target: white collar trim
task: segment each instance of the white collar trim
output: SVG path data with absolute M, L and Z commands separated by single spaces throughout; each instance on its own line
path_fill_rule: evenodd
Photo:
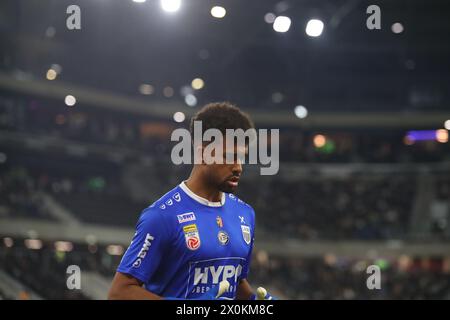
M 222 198 L 220 202 L 212 202 L 204 198 L 197 195 L 188 188 L 184 181 L 182 181 L 179 186 L 187 195 L 196 201 L 204 205 L 211 207 L 220 207 L 224 205 L 226 197 L 224 192 L 222 192 Z

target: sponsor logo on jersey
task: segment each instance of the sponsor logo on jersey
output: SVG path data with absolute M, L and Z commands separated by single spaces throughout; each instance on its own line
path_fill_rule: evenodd
M 230 283 L 229 289 L 224 293 L 223 297 L 233 299 L 236 293 L 237 285 L 239 282 L 246 259 L 235 257 L 230 258 L 219 258 L 201 261 L 192 262 L 190 265 L 188 279 L 188 285 L 185 297 L 194 298 L 210 290 L 213 285 L 218 285 L 221 281 L 226 280 Z
M 151 245 L 151 241 L 155 240 L 153 239 L 155 238 L 148 233 L 147 234 L 142 247 L 140 251 L 137 256 L 137 258 L 133 264 L 134 269 L 135 268 L 138 268 L 141 264 L 147 253 Z
M 179 202 L 181 201 L 181 197 L 179 192 L 178 192 L 174 194 L 172 198 L 176 201 Z
M 243 216 L 239 216 L 241 224 L 245 224 L 245 220 Z
M 177 215 L 178 221 L 180 224 L 183 223 L 196 220 L 195 214 L 192 212 L 188 212 L 183 214 Z
M 186 245 L 188 249 L 193 250 L 197 250 L 200 246 L 201 243 L 198 230 L 196 224 L 192 224 L 184 226 L 183 225 L 183 230 L 185 237 Z
M 244 241 L 248 244 L 250 244 L 251 240 L 251 235 L 250 228 L 249 226 L 241 225 L 241 228 Z
M 168 199 L 165 203 L 166 205 L 171 206 L 173 203 L 172 199 Z
M 220 244 L 225 245 L 227 245 L 229 241 L 229 237 L 227 233 L 225 231 L 221 230 L 218 233 L 218 239 L 220 243 Z
M 167 207 L 163 204 L 162 204 L 158 207 L 163 210 Z
M 219 228 L 223 228 L 223 221 L 221 217 L 219 216 L 216 217 L 216 222 Z

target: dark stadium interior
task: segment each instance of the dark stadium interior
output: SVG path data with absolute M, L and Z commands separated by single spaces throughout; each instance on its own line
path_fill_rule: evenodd
M 132 237 L 140 212 L 188 176 L 191 166 L 171 163 L 172 130 L 189 127 L 189 118 L 203 105 L 212 101 L 232 101 L 253 117 L 257 128 L 280 129 L 280 170 L 276 176 L 260 176 L 250 164 L 245 169 L 236 195 L 256 209 L 256 243 L 250 275 L 251 282 L 263 284 L 282 299 L 450 299 L 450 122 L 450 1 L 376 1 L 382 11 L 382 30 L 368 30 L 366 26 L 368 0 L 281 0 L 221 1 L 228 11 L 224 19 L 215 19 L 209 14 L 214 1 L 183 1 L 180 11 L 170 16 L 161 11 L 158 1 L 10 0 L 0 1 L 0 299 L 103 299 L 122 255 Z M 66 7 L 74 3 L 82 8 L 82 30 L 73 31 L 66 28 Z M 293 23 L 287 33 L 276 32 L 264 19 L 268 12 L 291 17 Z M 66 267 L 78 264 L 85 275 L 82 290 L 68 290 Z M 366 268 L 375 263 L 382 271 L 382 290 L 368 290 Z M 309 18 L 322 19 L 325 24 L 323 35 L 313 38 L 304 33 Z M 413 130 L 432 133 L 433 139 L 414 138 Z M 194 89 L 190 82 L 199 77 L 204 80 L 204 88 Z M 405 29 L 395 34 L 390 26 L 400 21 Z M 76 105 L 65 103 L 68 95 L 76 96 Z M 304 115 L 293 110 L 301 105 Z M 173 114 L 182 113 L 181 122 Z M 48 78 L 51 69 L 56 79 Z

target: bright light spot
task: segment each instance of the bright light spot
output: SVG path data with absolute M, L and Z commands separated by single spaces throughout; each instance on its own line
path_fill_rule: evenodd
M 5 163 L 7 160 L 7 155 L 5 153 L 1 152 L 0 153 L 0 164 Z
M 317 148 L 319 148 L 323 147 L 326 143 L 326 137 L 324 135 L 318 134 L 320 135 L 315 135 L 313 139 L 314 146 Z
M 313 37 L 317 37 L 321 35 L 323 31 L 324 27 L 324 23 L 320 20 L 316 19 L 312 19 L 307 22 L 306 31 L 305 29 L 307 35 Z
M 303 106 L 300 105 L 295 107 L 294 112 L 297 117 L 301 119 L 305 118 L 308 114 L 308 113 L 307 109 Z
M 266 14 L 265 13 L 264 19 L 266 23 L 270 24 L 274 23 L 275 19 L 276 19 L 276 15 L 270 12 Z
M 195 78 L 197 79 L 193 79 L 191 85 L 193 89 L 198 90 L 202 89 L 204 86 L 204 81 L 200 78 Z
M 57 72 L 53 69 L 49 69 L 46 74 L 47 81 L 48 80 L 55 80 L 57 75 Z
M 290 27 L 291 23 L 291 19 L 289 17 L 283 16 L 279 16 L 277 17 L 276 17 L 273 23 L 273 28 L 276 32 L 280 32 L 283 33 L 288 31 Z
M 71 95 L 67 95 L 65 98 L 65 104 L 68 106 L 74 106 L 76 103 L 76 99 L 75 97 Z
M 37 239 L 26 239 L 24 242 L 26 247 L 29 249 L 38 250 L 42 248 L 42 241 Z
M 144 95 L 150 95 L 154 93 L 154 87 L 152 85 L 148 84 L 141 84 L 139 87 L 139 92 Z
M 211 15 L 216 18 L 223 18 L 226 14 L 226 9 L 220 6 L 214 6 L 211 10 Z
M 54 244 L 56 251 L 67 252 L 69 252 L 73 250 L 73 246 L 72 242 L 66 241 L 56 241 Z
M 163 95 L 168 98 L 172 97 L 174 94 L 174 89 L 172 87 L 168 86 L 163 89 Z
M 284 97 L 283 98 L 283 94 L 279 92 L 276 92 L 272 94 L 272 101 L 275 103 L 280 103 L 282 102 Z
M 160 3 L 163 10 L 167 12 L 175 12 L 179 10 L 181 6 L 181 0 L 161 0 Z
M 107 253 L 111 255 L 122 255 L 124 251 L 124 250 L 123 246 L 119 245 L 108 245 L 106 249 Z
M 407 135 L 405 136 L 403 141 L 405 145 L 413 145 L 415 143 L 415 139 L 410 135 Z
M 174 121 L 180 123 L 184 121 L 185 119 L 185 115 L 184 113 L 179 111 L 180 112 L 175 112 L 173 116 Z
M 13 246 L 14 244 L 14 243 L 13 239 L 9 237 L 5 237 L 3 240 L 5 246 L 9 248 Z
M 402 33 L 404 30 L 404 28 L 402 24 L 397 22 L 392 25 L 391 29 L 393 33 L 398 34 Z
M 133 2 L 139 3 L 143 3 L 147 1 L 145 0 L 133 0 Z
M 448 141 L 448 131 L 445 129 L 438 129 L 440 130 L 436 130 L 436 140 L 441 143 L 447 143 Z
M 192 94 L 187 94 L 185 98 L 185 102 L 188 106 L 193 107 L 197 105 L 197 98 Z
M 450 130 L 450 119 L 448 120 L 446 120 L 444 124 L 444 128 L 448 130 Z

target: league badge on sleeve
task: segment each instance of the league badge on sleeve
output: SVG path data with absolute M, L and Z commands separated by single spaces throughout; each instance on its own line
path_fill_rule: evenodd
M 200 247 L 200 243 L 201 244 L 198 230 L 196 224 L 191 224 L 183 227 L 183 231 L 185 236 L 186 245 L 188 249 L 192 250 L 196 250 Z
M 251 242 L 251 234 L 250 227 L 245 225 L 241 225 L 242 233 L 244 241 L 249 245 Z

